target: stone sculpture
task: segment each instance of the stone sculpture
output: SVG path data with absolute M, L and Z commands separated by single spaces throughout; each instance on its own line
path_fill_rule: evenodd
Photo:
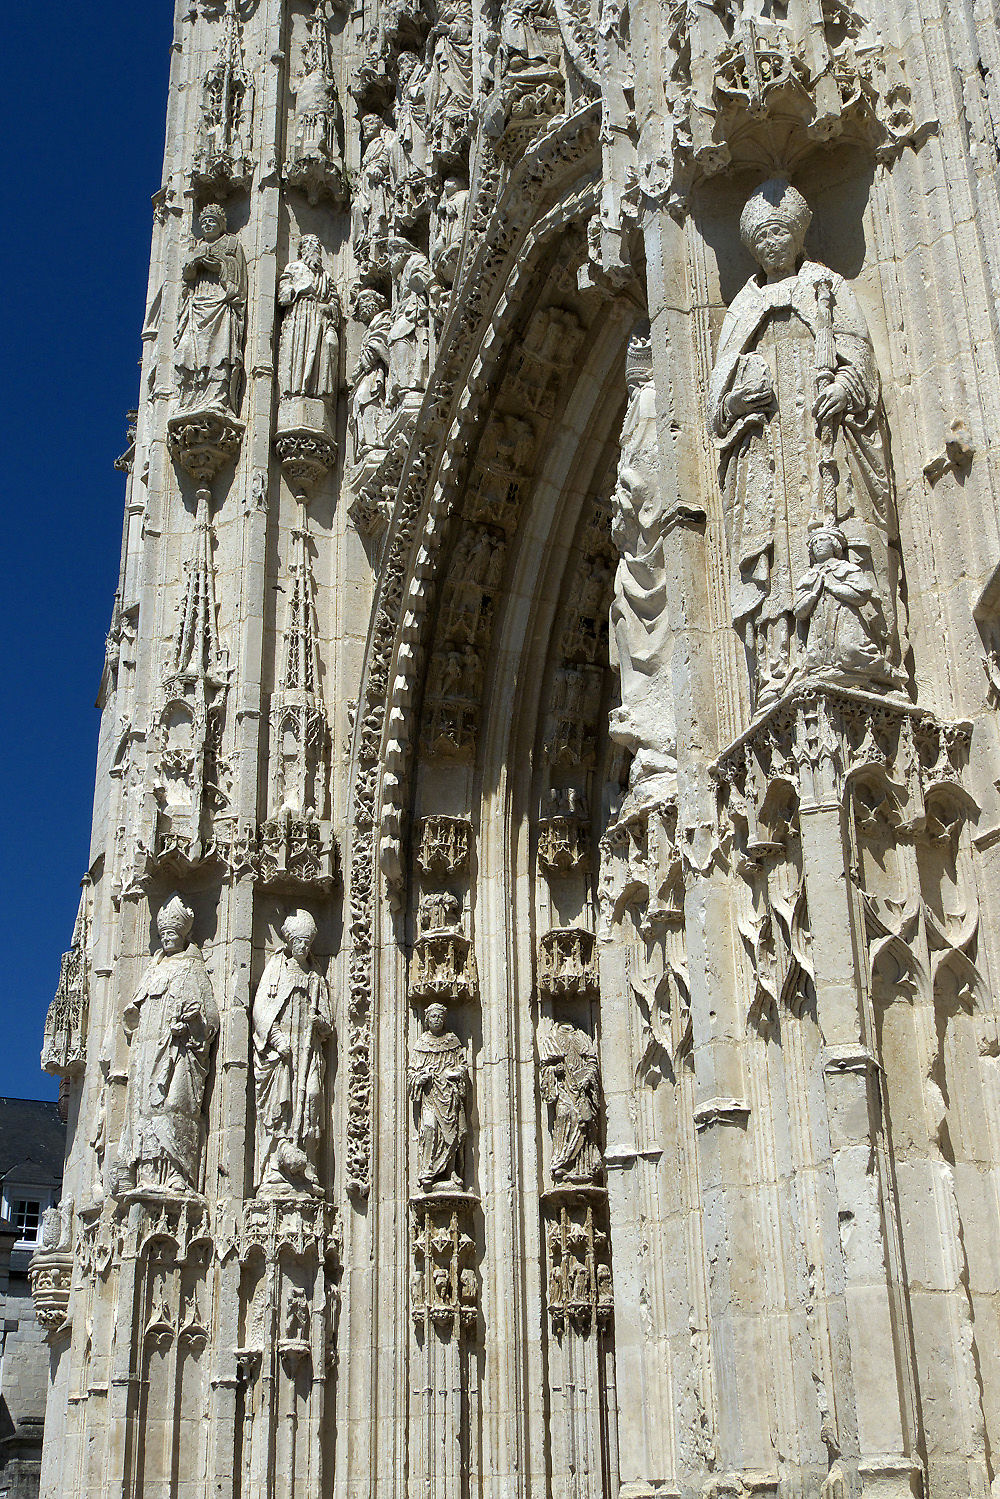
M 188 940 L 195 916 L 179 894 L 173 894 L 161 907 L 155 919 L 161 945 L 122 1019 L 131 1042 L 124 1119 L 115 1166 L 115 1189 L 118 1196 L 133 1188 L 141 1194 L 189 1194 L 197 1192 L 202 1139 L 202 1108 L 212 1042 L 218 1030 L 219 1019 L 211 983 L 200 949 Z
M 464 1146 L 468 1131 L 467 1109 L 470 1081 L 465 1048 L 453 1031 L 446 1030 L 447 1012 L 445 1005 L 432 1003 L 425 1010 L 425 1027 L 413 1048 L 409 1081 L 410 1094 L 416 1106 L 418 1117 L 418 1160 L 417 1177 L 421 1191 L 430 1192 L 437 1188 L 463 1189 Z
M 174 359 L 178 383 L 178 410 L 238 414 L 243 372 L 243 351 L 248 285 L 246 260 L 237 235 L 228 232 L 225 210 L 215 203 L 202 208 L 198 221 L 201 236 L 182 266 L 183 292 L 176 336 Z
M 901 658 L 897 625 L 898 559 L 892 478 L 889 467 L 879 378 L 867 324 L 850 288 L 840 275 L 801 256 L 811 213 L 802 195 L 784 179 L 771 179 L 750 195 L 741 219 L 741 237 L 762 268 L 736 296 L 724 319 L 709 392 L 709 420 L 717 442 L 727 538 L 732 619 L 745 647 L 754 706 L 761 709 L 777 698 L 792 676 L 797 656 L 794 627 L 796 581 L 809 567 L 807 539 L 811 522 L 824 521 L 841 529 L 851 561 L 867 566 L 872 576 L 868 628 L 876 650 L 868 672 L 884 682 L 887 674 L 874 663 L 885 659 L 895 671 Z
M 278 384 L 281 397 L 297 396 L 312 397 L 332 402 L 338 387 L 340 304 L 331 276 L 323 267 L 322 250 L 319 239 L 314 235 L 304 235 L 299 244 L 299 258 L 289 263 L 278 280 L 278 303 L 285 309 L 281 325 L 278 356 Z
M 397 62 L 397 83 L 392 167 L 394 196 L 397 213 L 402 221 L 410 221 L 424 205 L 423 185 L 427 174 L 427 132 L 428 126 L 426 92 L 427 70 L 418 55 L 411 51 L 402 51 Z
M 350 378 L 351 389 L 349 425 L 354 444 L 355 459 L 359 460 L 366 454 L 383 446 L 389 354 L 389 331 L 393 321 L 385 297 L 375 289 L 363 288 L 357 296 L 356 309 L 358 318 L 365 326 L 357 362 Z
M 614 659 L 619 671 L 621 703 L 611 716 L 611 736 L 632 752 L 631 786 L 649 791 L 674 772 L 676 735 L 671 677 L 672 640 L 667 611 L 666 505 L 661 492 L 654 389 L 648 325 L 640 325 L 630 340 L 627 359 L 628 404 L 623 427 L 616 488 L 612 500 L 612 536 L 619 552 L 610 616 Z
M 392 217 L 392 142 L 391 133 L 378 115 L 368 114 L 361 121 L 362 157 L 354 194 L 353 237 L 359 258 L 370 264 L 377 264 L 384 258 Z
M 432 294 L 433 274 L 427 257 L 407 242 L 396 242 L 391 247 L 395 292 L 392 321 L 388 333 L 388 367 L 387 398 L 390 408 L 418 403 L 425 389 L 430 367 Z
M 871 575 L 849 559 L 846 537 L 840 527 L 816 521 L 811 523 L 808 544 L 810 566 L 795 585 L 794 613 L 799 626 L 798 664 L 804 673 L 829 672 L 843 680 L 858 679 L 859 685 L 892 680 L 883 651 L 885 641 L 884 621 L 873 599 L 874 583 Z
M 429 35 L 430 63 L 427 84 L 427 110 L 434 160 L 438 166 L 446 166 L 459 158 L 468 137 L 469 113 L 472 102 L 472 17 L 470 0 L 439 0 L 437 20 Z
M 257 1120 L 257 1189 L 260 1196 L 323 1195 L 316 1168 L 324 1124 L 326 1049 L 332 1033 L 332 1011 L 328 984 L 309 957 L 317 928 L 311 913 L 296 909 L 280 928 L 285 948 L 268 959 L 252 1007 L 254 1067 Z
M 454 282 L 461 250 L 469 193 L 461 179 L 455 176 L 445 178 L 440 199 L 436 205 L 430 255 L 434 272 L 439 281 L 449 286 Z
M 600 1070 L 595 1044 L 586 1033 L 566 1022 L 557 1022 L 542 1032 L 539 1039 L 540 1055 L 539 1085 L 542 1098 L 554 1106 L 551 1173 L 555 1182 L 593 1182 L 603 1168 L 598 1136 L 600 1119 Z

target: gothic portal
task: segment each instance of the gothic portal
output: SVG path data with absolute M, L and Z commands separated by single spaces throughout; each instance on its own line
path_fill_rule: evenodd
M 43 1499 L 989 1499 L 1000 1445 L 1000 505 L 1000 52 L 991 0 L 358 0 L 176 0 L 163 184 L 156 193 L 140 392 L 127 454 L 123 558 L 107 652 L 91 863 L 45 1036 L 43 1064 L 62 1079 L 71 1130 L 63 1197 L 31 1269 L 51 1351 Z

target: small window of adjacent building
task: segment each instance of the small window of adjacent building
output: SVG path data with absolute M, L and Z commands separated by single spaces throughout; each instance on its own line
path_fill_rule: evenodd
M 42 1211 L 41 1199 L 34 1198 L 22 1199 L 16 1198 L 13 1202 L 13 1223 L 21 1242 L 38 1242 Z

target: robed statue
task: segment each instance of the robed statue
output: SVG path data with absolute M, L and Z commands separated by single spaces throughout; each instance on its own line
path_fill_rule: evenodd
M 333 1032 L 329 986 L 310 958 L 317 925 L 309 912 L 298 909 L 287 918 L 280 931 L 285 946 L 268 960 L 253 1002 L 252 1017 L 256 1114 L 257 1167 L 256 1176 L 258 1194 L 268 1196 L 323 1195 L 316 1168 L 323 1126 L 327 1043 Z
M 444 1188 L 463 1190 L 464 1145 L 468 1132 L 467 1105 L 470 1083 L 465 1047 L 454 1033 L 446 1028 L 447 1011 L 444 1005 L 432 1002 L 426 1009 L 424 1030 L 413 1047 L 409 1080 L 410 1093 L 418 1113 L 418 1182 L 423 1192 Z
M 319 398 L 329 403 L 335 397 L 338 385 L 340 304 L 332 278 L 323 266 L 320 240 L 314 235 L 304 235 L 299 242 L 299 258 L 290 262 L 280 276 L 278 284 L 278 301 L 284 312 L 281 324 L 278 354 L 278 384 L 280 397 L 297 396 Z
M 622 434 L 616 486 L 612 498 L 612 536 L 619 554 L 611 612 L 612 660 L 620 675 L 620 704 L 611 714 L 610 735 L 634 754 L 629 785 L 637 797 L 671 791 L 662 783 L 676 771 L 676 732 L 672 685 L 672 638 L 667 607 L 667 506 L 661 489 L 649 326 L 644 324 L 635 329 L 629 343 L 626 365 L 628 400 Z
M 540 1034 L 540 1091 L 544 1100 L 553 1105 L 553 1133 L 551 1171 L 554 1182 L 592 1183 L 603 1169 L 599 1140 L 600 1112 L 600 1070 L 596 1048 L 592 1039 L 583 1031 L 566 1022 L 554 1023 Z
M 356 304 L 357 318 L 364 326 L 357 362 L 350 376 L 349 429 L 353 438 L 356 460 L 382 446 L 386 411 L 386 393 L 389 359 L 388 334 L 393 320 L 384 295 L 378 290 L 365 287 L 358 293 Z
M 116 1196 L 131 1189 L 162 1194 L 197 1194 L 203 1133 L 202 1110 L 211 1046 L 220 1024 L 211 983 L 200 948 L 188 940 L 194 919 L 192 911 L 176 893 L 162 905 L 155 919 L 161 945 L 122 1017 L 131 1042 L 123 1126 L 117 1150 L 114 1181 Z
M 860 675 L 881 686 L 900 684 L 899 555 L 893 488 L 879 376 L 868 326 L 850 287 L 838 273 L 801 255 L 811 213 L 803 197 L 783 178 L 766 182 L 749 197 L 740 221 L 741 237 L 761 268 L 735 297 L 724 319 L 709 392 L 709 423 L 717 443 L 729 565 L 731 616 L 745 646 L 755 710 L 772 703 L 806 666 L 798 649 L 795 624 L 797 583 L 811 566 L 807 536 L 818 523 L 838 528 L 846 547 L 844 560 L 869 576 L 866 630 L 877 648 Z
M 248 283 L 246 260 L 237 236 L 228 232 L 225 210 L 215 203 L 201 210 L 198 222 L 201 235 L 182 266 L 183 293 L 176 335 L 174 360 L 178 381 L 178 410 L 238 413 L 241 392 Z

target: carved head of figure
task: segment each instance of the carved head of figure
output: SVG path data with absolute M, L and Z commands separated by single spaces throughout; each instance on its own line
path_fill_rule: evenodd
M 320 271 L 322 267 L 322 248 L 318 236 L 311 234 L 301 236 L 299 243 L 299 258 L 314 271 Z
M 386 311 L 388 304 L 387 300 L 383 293 L 373 288 L 363 287 L 357 293 L 354 299 L 355 314 L 358 321 L 366 325 L 370 324 L 378 314 Z
M 281 928 L 281 934 L 287 945 L 290 955 L 300 963 L 307 959 L 317 932 L 316 922 L 309 911 L 297 909 L 287 917 Z
M 417 54 L 410 50 L 404 50 L 399 54 L 397 63 L 398 91 L 401 93 L 408 83 L 419 61 Z
M 363 116 L 360 123 L 362 147 L 367 148 L 369 144 L 379 136 L 383 128 L 383 121 L 379 115 L 371 113 Z
M 847 556 L 847 542 L 844 533 L 839 526 L 825 522 L 813 522 L 809 525 L 808 550 L 811 563 L 817 565 L 835 558 L 842 559 Z
M 218 203 L 209 203 L 203 207 L 198 216 L 199 231 L 203 240 L 213 243 L 227 231 L 227 218 L 225 210 Z
M 439 1036 L 443 1034 L 446 1026 L 447 1018 L 447 1008 L 441 1003 L 432 1003 L 426 1007 L 424 1019 L 426 1029 L 432 1036 Z
M 194 913 L 178 893 L 174 892 L 160 908 L 156 918 L 156 923 L 163 951 L 169 955 L 179 952 L 185 946 L 194 922 Z
M 768 275 L 791 274 L 802 251 L 812 214 L 803 196 L 784 178 L 772 178 L 760 185 L 748 199 L 740 219 L 740 233 L 744 244 Z

